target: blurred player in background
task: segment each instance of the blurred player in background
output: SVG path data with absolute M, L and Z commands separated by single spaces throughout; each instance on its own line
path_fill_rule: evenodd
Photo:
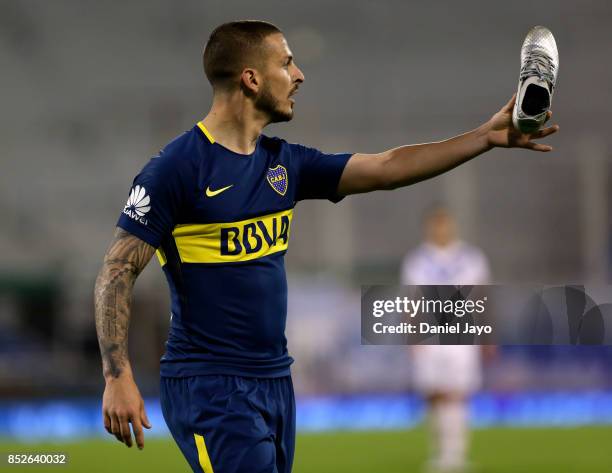
M 497 146 L 549 151 L 553 148 L 533 141 L 558 131 L 555 125 L 530 134 L 522 134 L 512 127 L 513 98 L 489 120 L 472 131 L 437 143 L 402 146 L 375 154 L 331 154 L 261 134 L 268 124 L 292 120 L 296 92 L 305 80 L 282 33 L 276 26 L 256 20 L 223 24 L 212 32 L 203 55 L 205 73 L 213 89 L 212 106 L 205 118 L 167 145 L 136 177 L 95 285 L 96 324 L 106 384 L 103 400 L 103 419 L 106 430 L 130 447 L 132 443 L 130 423 L 139 449 L 144 446 L 143 426 L 150 426 L 132 371 L 127 347 L 132 289 L 136 278 L 156 252 L 171 291 L 171 326 L 165 354 L 161 361 L 161 401 L 163 414 L 172 435 L 194 471 L 225 473 L 289 473 L 293 461 L 295 434 L 295 404 L 285 332 L 287 309 L 287 283 L 284 264 L 295 203 L 307 199 L 327 199 L 335 203 L 347 195 L 407 186 L 449 170 Z M 363 66 L 355 64 L 354 74 Z
M 428 407 L 431 457 L 428 464 L 428 470 L 438 472 L 460 472 L 466 470 L 469 432 L 469 396 L 481 386 L 481 370 L 480 347 L 467 345 L 419 345 L 412 348 L 415 387 L 425 398 Z M 424 220 L 424 242 L 405 257 L 401 270 L 401 283 L 407 285 L 477 285 L 489 283 L 490 277 L 489 263 L 481 250 L 458 239 L 456 223 L 447 208 L 439 206 L 427 213 Z

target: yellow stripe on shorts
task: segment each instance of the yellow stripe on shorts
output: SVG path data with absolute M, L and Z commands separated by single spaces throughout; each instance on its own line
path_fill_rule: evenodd
M 198 453 L 198 457 L 200 465 L 204 473 L 214 473 L 214 472 L 209 455 L 207 451 L 206 445 L 203 436 L 194 433 L 195 442 Z

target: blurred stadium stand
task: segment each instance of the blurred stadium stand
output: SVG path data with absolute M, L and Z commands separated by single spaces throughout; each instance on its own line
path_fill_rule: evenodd
M 167 141 L 203 117 L 212 95 L 201 70 L 201 48 L 213 27 L 230 19 L 255 17 L 273 21 L 282 28 L 307 79 L 297 98 L 296 117 L 292 123 L 272 126 L 267 132 L 330 151 L 374 152 L 402 144 L 439 140 L 475 127 L 502 106 L 515 90 L 522 36 L 533 24 L 544 23 L 555 33 L 561 54 L 560 78 L 553 108 L 563 131 L 551 141 L 557 150 L 548 156 L 499 149 L 440 178 L 401 190 L 352 197 L 335 206 L 324 202 L 299 203 L 287 263 L 290 276 L 289 347 L 296 360 L 294 378 L 300 396 L 409 392 L 411 364 L 405 348 L 360 346 L 359 285 L 396 283 L 400 256 L 418 243 L 421 214 L 434 202 L 447 201 L 458 217 L 463 236 L 487 251 L 498 283 L 610 282 L 612 141 L 606 117 L 612 105 L 612 65 L 607 61 L 612 3 L 537 1 L 528 17 L 511 3 L 470 2 L 425 4 L 413 2 L 306 2 L 287 8 L 281 0 L 221 8 L 222 2 L 184 1 L 181 5 L 161 0 L 121 3 L 32 0 L 0 3 L 0 53 L 2 90 L 0 200 L 0 400 L 101 396 L 102 381 L 93 321 L 92 290 L 95 276 L 134 175 Z M 486 387 L 491 392 L 547 391 L 594 392 L 612 390 L 612 353 L 609 347 L 555 348 L 506 349 L 487 370 Z M 138 382 L 147 397 L 157 394 L 158 368 L 169 317 L 165 281 L 154 260 L 138 280 L 129 343 Z

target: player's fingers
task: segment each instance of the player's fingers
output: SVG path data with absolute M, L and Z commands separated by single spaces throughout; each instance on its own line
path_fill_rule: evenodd
M 548 152 L 553 150 L 552 146 L 539 143 L 537 143 L 529 141 L 522 147 L 536 151 L 544 152 Z
M 144 446 L 144 434 L 142 429 L 142 425 L 139 417 L 135 416 L 131 421 L 135 440 L 138 448 L 143 450 Z
M 105 429 L 109 434 L 110 434 L 114 433 L 112 432 L 110 416 L 105 412 L 103 412 L 103 421 Z
M 120 425 L 120 429 L 122 441 L 129 447 L 133 446 L 132 445 L 132 438 L 128 418 L 127 416 L 119 416 Z
M 505 111 L 511 111 L 514 106 L 516 98 L 516 93 L 514 93 L 510 100 L 509 100 L 503 108 L 502 110 Z
M 546 115 L 546 118 L 544 123 L 546 123 L 552 116 L 552 111 L 549 110 Z
M 542 138 L 550 135 L 555 133 L 559 130 L 559 126 L 558 125 L 554 125 L 549 127 L 548 127 L 541 130 L 531 135 L 532 138 Z
M 118 418 L 115 414 L 110 416 L 111 424 L 111 430 L 112 432 L 115 436 L 118 441 L 123 443 L 123 440 L 121 434 L 120 427 L 120 423 Z
M 147 415 L 143 402 L 143 406 L 142 404 L 141 409 L 140 417 L 142 424 L 145 428 L 149 429 L 152 427 Z

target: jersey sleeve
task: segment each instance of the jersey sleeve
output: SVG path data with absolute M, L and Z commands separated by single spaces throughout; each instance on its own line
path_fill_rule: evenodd
M 182 178 L 177 157 L 163 152 L 151 159 L 134 179 L 127 201 L 117 223 L 118 226 L 156 248 L 160 246 L 162 239 L 172 231 L 179 214 L 186 203 L 186 189 Z
M 343 171 L 352 153 L 326 154 L 314 148 L 311 148 L 297 144 L 290 144 L 292 156 L 291 157 L 294 163 L 297 175 L 297 184 L 296 201 L 308 199 L 327 199 L 335 203 L 343 199 L 337 192 L 338 184 Z

